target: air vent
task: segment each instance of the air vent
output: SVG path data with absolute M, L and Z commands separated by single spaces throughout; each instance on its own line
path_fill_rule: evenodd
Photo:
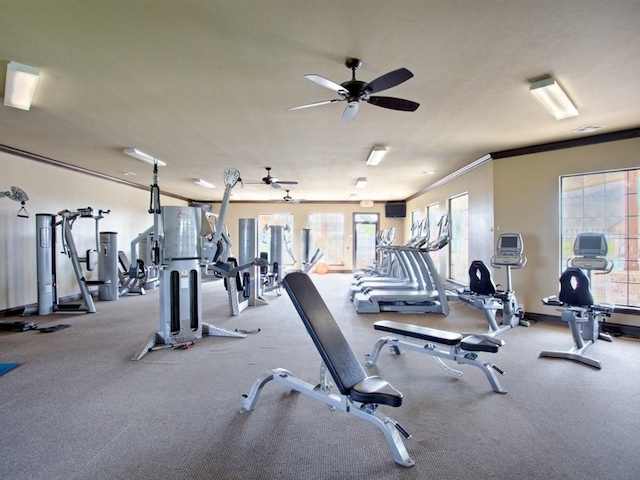
M 604 125 L 596 124 L 588 124 L 581 126 L 573 130 L 573 132 L 580 133 L 590 133 L 598 130 L 604 128 Z

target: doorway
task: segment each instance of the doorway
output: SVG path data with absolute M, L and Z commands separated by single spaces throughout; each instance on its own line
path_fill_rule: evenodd
M 360 213 L 354 213 L 353 250 L 353 269 L 356 270 L 369 267 L 378 260 L 378 253 L 376 250 L 376 243 L 379 227 L 379 213 L 366 214 Z

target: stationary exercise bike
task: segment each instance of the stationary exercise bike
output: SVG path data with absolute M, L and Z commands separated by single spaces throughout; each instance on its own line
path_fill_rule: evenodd
M 525 266 L 527 259 L 523 254 L 523 242 L 520 234 L 512 233 L 500 234 L 496 248 L 496 254 L 491 259 L 491 266 L 495 268 L 506 268 L 506 289 L 497 289 L 491 278 L 491 273 L 483 261 L 473 260 L 469 269 L 470 282 L 468 290 L 459 291 L 459 299 L 483 310 L 489 325 L 487 334 L 495 336 L 519 325 L 529 327 L 529 322 L 524 319 L 524 311 L 519 304 L 512 286 L 511 269 L 519 269 Z M 502 311 L 502 318 L 499 325 L 497 319 L 497 311 Z
M 606 259 L 608 248 L 606 240 L 603 234 L 591 233 L 580 233 L 574 243 L 574 257 L 568 260 L 567 267 L 560 278 L 560 291 L 558 296 L 545 297 L 542 301 L 545 305 L 561 307 L 561 320 L 569 325 L 574 342 L 574 346 L 569 351 L 544 351 L 540 353 L 540 357 L 562 358 L 586 364 L 597 369 L 601 369 L 600 361 L 585 355 L 588 348 L 598 340 L 612 341 L 611 336 L 600 331 L 600 322 L 604 323 L 613 312 L 616 305 L 610 304 L 595 304 L 590 288 L 592 271 L 598 274 L 609 274 L 613 268 L 613 262 Z

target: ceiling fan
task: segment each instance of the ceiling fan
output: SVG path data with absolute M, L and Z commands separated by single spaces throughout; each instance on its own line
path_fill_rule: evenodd
M 249 184 L 264 184 L 272 187 L 278 189 L 284 184 L 297 185 L 298 183 L 297 181 L 293 181 L 281 180 L 275 177 L 271 176 L 271 167 L 264 167 L 267 171 L 267 175 L 260 180 L 253 181 L 251 180 L 245 181 L 242 183 Z
M 304 200 L 298 199 L 294 199 L 290 194 L 290 190 L 284 190 L 286 191 L 286 195 L 283 197 L 282 201 L 286 203 L 298 203 L 306 201 Z
M 336 83 L 319 75 L 314 74 L 304 75 L 307 79 L 325 88 L 335 91 L 340 98 L 290 108 L 287 110 L 295 110 L 318 106 L 336 102 L 347 101 L 347 106 L 341 118 L 344 123 L 348 122 L 356 116 L 361 100 L 373 105 L 394 110 L 407 111 L 415 111 L 419 107 L 419 103 L 400 98 L 381 96 L 372 96 L 372 94 L 397 86 L 413 77 L 413 73 L 404 67 L 383 75 L 368 83 L 356 79 L 355 72 L 362 66 L 362 60 L 350 58 L 345 61 L 346 67 L 352 70 L 352 79 L 341 84 Z

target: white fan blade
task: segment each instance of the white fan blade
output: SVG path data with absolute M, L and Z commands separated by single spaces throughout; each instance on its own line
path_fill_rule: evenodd
M 314 74 L 309 74 L 304 76 L 306 78 L 322 87 L 332 90 L 341 95 L 344 94 L 348 94 L 348 92 L 345 88 L 338 84 L 330 80 L 318 75 Z
M 350 102 L 343 113 L 342 118 L 342 123 L 346 123 L 350 121 L 355 117 L 358 112 L 359 106 L 359 102 L 355 101 L 351 102 Z
M 340 99 L 332 99 L 334 100 L 329 100 L 300 106 L 288 108 L 288 110 L 296 110 L 301 109 L 318 106 L 332 103 L 340 101 L 343 101 Z

